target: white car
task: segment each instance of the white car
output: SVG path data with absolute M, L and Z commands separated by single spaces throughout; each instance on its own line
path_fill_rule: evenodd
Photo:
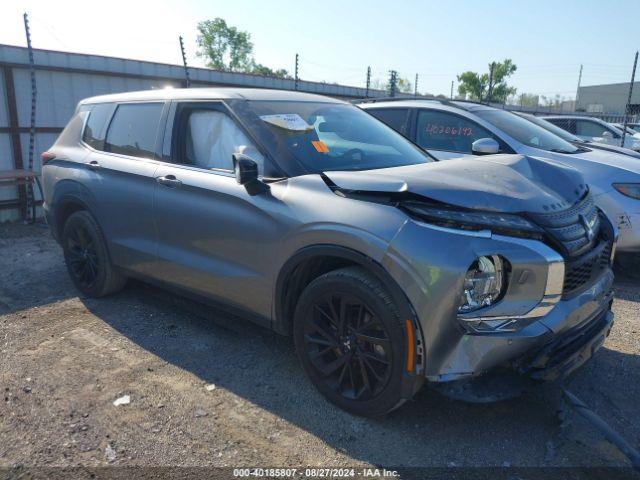
M 519 112 L 514 111 L 513 113 L 532 122 L 565 140 L 579 147 L 586 147 L 592 149 L 604 150 L 615 153 L 623 154 L 640 160 L 640 152 L 614 145 L 604 144 L 582 139 L 555 125 L 542 118 L 529 113 Z
M 447 160 L 468 156 L 501 153 L 518 153 L 529 157 L 550 159 L 575 168 L 581 172 L 593 195 L 596 203 L 612 220 L 619 230 L 618 252 L 640 253 L 640 163 L 634 157 L 572 144 L 543 128 L 511 112 L 472 102 L 433 99 L 421 100 L 369 101 L 358 105 L 401 133 L 440 160 Z
M 634 150 L 640 151 L 640 134 L 630 134 L 628 131 L 622 146 L 622 129 L 597 118 L 582 116 L 576 116 L 564 115 L 562 116 L 543 116 L 542 118 L 571 133 L 582 139 L 606 144 L 620 146 Z

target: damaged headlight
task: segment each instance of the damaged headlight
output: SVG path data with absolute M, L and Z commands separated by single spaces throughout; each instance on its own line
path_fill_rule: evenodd
M 415 202 L 407 202 L 400 205 L 410 213 L 429 223 L 446 227 L 470 230 L 480 230 L 487 229 L 499 234 L 538 239 L 542 238 L 542 231 L 537 225 L 518 215 L 489 212 L 482 212 L 470 210 L 461 210 L 437 207 Z
M 497 255 L 480 256 L 472 263 L 466 273 L 462 292 L 458 309 L 458 313 L 467 313 L 493 304 L 502 297 L 507 285 L 505 268 L 507 262 Z

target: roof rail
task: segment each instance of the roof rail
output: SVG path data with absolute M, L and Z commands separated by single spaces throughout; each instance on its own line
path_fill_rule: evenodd
M 357 104 L 362 103 L 372 103 L 392 101 L 422 100 L 435 101 L 440 103 L 443 105 L 453 106 L 457 108 L 465 109 L 465 107 L 460 105 L 460 103 L 467 103 L 477 105 L 492 106 L 489 104 L 470 100 L 456 99 L 452 100 L 433 96 L 428 96 L 423 96 L 392 97 L 382 97 L 359 99 L 351 100 L 351 103 Z
M 386 97 L 368 97 L 357 99 L 352 99 L 348 102 L 355 103 L 371 103 L 382 102 L 395 101 L 414 100 L 418 100 L 426 98 L 422 96 L 415 97 L 417 96 L 411 95 L 412 96 L 406 95 L 408 96 L 400 97 L 397 96 L 393 97 L 388 96 Z

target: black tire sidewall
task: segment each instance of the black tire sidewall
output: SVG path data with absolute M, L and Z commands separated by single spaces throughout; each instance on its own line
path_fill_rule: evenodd
M 402 392 L 402 386 L 406 353 L 405 339 L 400 321 L 396 312 L 376 290 L 355 276 L 343 275 L 334 275 L 330 272 L 313 281 L 304 291 L 297 304 L 294 316 L 294 326 L 293 331 L 296 351 L 303 368 L 316 388 L 329 400 L 341 408 L 357 415 L 366 416 L 378 416 L 386 414 L 403 403 Z M 304 320 L 309 313 L 315 301 L 325 295 L 338 292 L 343 292 L 355 296 L 364 302 L 383 323 L 391 343 L 392 357 L 392 370 L 388 381 L 382 392 L 372 399 L 361 401 L 346 398 L 331 389 L 323 380 L 320 374 L 312 364 L 307 355 L 304 337 Z
M 61 243 L 68 272 L 76 288 L 85 295 L 92 297 L 102 296 L 108 281 L 111 265 L 108 253 L 101 233 L 97 224 L 89 212 L 84 211 L 80 211 L 72 214 L 67 220 L 64 225 Z M 72 229 L 76 228 L 79 226 L 83 227 L 94 243 L 98 260 L 98 274 L 96 280 L 91 287 L 87 287 L 78 282 L 70 266 L 68 248 L 68 236 Z

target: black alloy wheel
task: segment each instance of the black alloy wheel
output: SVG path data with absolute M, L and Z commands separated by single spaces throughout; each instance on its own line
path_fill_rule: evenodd
M 101 267 L 94 241 L 84 225 L 79 223 L 73 226 L 67 233 L 65 240 L 66 244 L 67 260 L 69 265 L 69 269 L 76 283 L 85 289 L 90 289 L 96 282 Z
M 107 245 L 101 230 L 93 216 L 87 211 L 82 210 L 73 213 L 66 219 L 61 234 L 61 242 L 68 271 L 76 288 L 86 295 L 92 297 L 101 297 L 115 292 L 123 288 L 126 282 L 126 277 L 114 268 L 107 250 Z
M 338 406 L 354 414 L 372 417 L 387 414 L 401 405 L 415 393 L 422 383 L 423 377 L 407 371 L 409 359 L 413 358 L 413 350 L 409 355 L 405 326 L 406 320 L 401 320 L 397 306 L 380 280 L 362 267 L 352 266 L 331 271 L 317 277 L 307 285 L 297 302 L 293 320 L 293 332 L 297 354 L 304 369 L 314 386 L 329 400 Z
M 305 319 L 304 329 L 307 354 L 311 362 L 324 378 L 325 382 L 336 392 L 350 400 L 365 400 L 376 396 L 381 392 L 388 381 L 392 365 L 391 343 L 383 323 L 361 300 L 352 295 L 337 292 L 328 294 L 314 302 L 313 307 Z

